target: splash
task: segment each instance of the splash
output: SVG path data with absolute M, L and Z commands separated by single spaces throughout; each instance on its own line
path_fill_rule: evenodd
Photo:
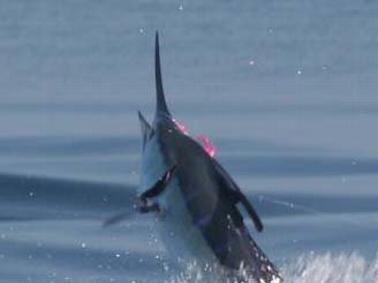
M 200 143 L 209 156 L 214 157 L 217 151 L 215 146 L 211 141 L 206 135 L 200 135 L 196 136 L 197 141 Z M 176 126 L 183 134 L 188 135 L 189 135 L 189 129 L 187 125 L 182 122 L 177 120 L 173 118 L 172 120 L 175 124 Z
M 284 277 L 288 278 L 287 282 L 300 283 L 313 283 L 317 282 L 328 283 L 357 283 L 378 282 L 378 255 L 370 262 L 362 256 L 355 252 L 348 254 L 337 254 L 327 253 L 320 255 L 311 254 L 299 257 L 297 261 L 288 265 L 283 269 Z
M 374 260 L 370 261 L 354 251 L 353 253 L 345 253 L 335 254 L 331 253 L 317 254 L 312 253 L 299 256 L 296 260 L 280 267 L 285 282 L 297 283 L 369 283 L 378 282 L 378 253 Z M 186 265 L 186 269 L 179 274 L 174 276 L 167 282 L 172 283 L 204 283 L 219 282 L 236 283 L 241 282 L 231 278 L 224 279 L 221 271 L 219 267 L 202 267 L 195 262 Z M 250 279 L 245 282 L 251 283 L 255 283 L 255 280 Z
M 180 273 L 176 275 L 172 276 L 173 277 L 164 283 L 211 283 L 215 282 L 234 283 L 238 283 L 232 279 L 227 279 L 225 275 L 224 269 L 223 269 L 217 264 L 201 264 L 194 260 L 186 265 L 184 270 Z

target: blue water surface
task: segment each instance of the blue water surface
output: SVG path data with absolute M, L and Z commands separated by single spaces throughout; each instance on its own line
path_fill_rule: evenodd
M 266 228 L 259 236 L 251 230 L 255 239 L 280 268 L 287 282 L 318 283 L 378 282 L 378 95 L 378 2 L 369 0 L 207 1 L 192 0 L 92 1 L 0 0 L 0 283 L 47 282 L 101 283 L 108 282 L 206 282 L 195 265 L 183 270 L 174 264 L 176 255 L 167 254 L 154 229 L 154 218 L 149 216 L 131 216 L 119 226 L 103 229 L 102 221 L 114 213 L 130 209 L 139 180 L 140 154 L 140 132 L 136 112 L 141 109 L 150 119 L 154 108 L 153 40 L 155 29 L 160 31 L 164 82 L 170 107 L 176 118 L 187 123 L 193 135 L 204 134 L 210 136 L 218 150 L 217 157 L 235 178 L 261 215 Z

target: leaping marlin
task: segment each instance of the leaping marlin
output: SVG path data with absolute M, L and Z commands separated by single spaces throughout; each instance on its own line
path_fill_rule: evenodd
M 151 126 L 139 111 L 139 118 L 142 130 L 143 146 L 141 190 L 136 207 L 140 213 L 155 212 L 164 214 L 159 224 L 161 235 L 167 249 L 183 259 L 187 257 L 194 256 L 201 261 L 217 261 L 228 270 L 239 270 L 242 265 L 248 275 L 258 282 L 284 282 L 278 271 L 252 238 L 244 223 L 243 217 L 237 205 L 242 205 L 260 233 L 263 229 L 263 225 L 259 217 L 251 204 L 235 182 L 221 165 L 214 158 L 210 156 L 198 142 L 182 131 L 169 112 L 165 99 L 161 74 L 158 33 L 156 33 L 155 46 L 156 111 L 153 122 Z M 105 224 L 111 224 L 119 221 L 123 215 L 110 218 Z

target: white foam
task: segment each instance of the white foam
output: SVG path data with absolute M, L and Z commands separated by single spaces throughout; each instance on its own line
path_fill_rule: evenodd
M 299 257 L 297 261 L 289 264 L 289 265 L 283 268 L 284 277 L 287 278 L 286 282 L 301 283 L 350 283 L 371 283 L 378 282 L 378 255 L 371 261 L 369 261 L 365 258 L 357 253 L 345 254 L 336 254 L 326 253 L 319 255 L 307 255 Z
M 372 260 L 368 260 L 358 253 L 340 254 L 325 253 L 321 254 L 306 254 L 301 256 L 296 260 L 280 267 L 285 282 L 296 283 L 374 283 L 378 282 L 378 255 Z M 178 275 L 173 276 L 169 283 L 208 283 L 217 281 L 230 283 L 237 282 L 232 279 L 220 279 L 222 273 L 218 267 L 209 267 L 203 268 L 194 262 L 187 265 L 186 269 Z M 255 281 L 250 280 L 251 283 Z

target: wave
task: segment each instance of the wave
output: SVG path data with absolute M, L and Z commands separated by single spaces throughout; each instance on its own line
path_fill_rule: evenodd
M 169 259 L 162 245 L 153 241 L 151 246 L 145 245 L 153 234 L 153 217 L 139 217 L 106 231 L 101 228 L 102 221 L 116 212 L 132 209 L 131 205 L 136 189 L 134 185 L 53 178 L 40 176 L 16 175 L 4 173 L 0 176 L 0 222 L 4 238 L 0 242 L 2 253 L 22 262 L 32 254 L 35 264 L 46 264 L 52 260 L 40 256 L 44 254 L 56 254 L 52 265 L 48 265 L 36 275 L 36 278 L 53 266 L 59 266 L 75 278 L 74 282 L 84 282 L 81 276 L 85 277 L 90 273 L 95 272 L 99 279 L 87 282 L 108 282 L 100 276 L 118 277 L 135 278 L 140 282 L 162 282 L 171 277 L 170 282 L 220 282 L 205 278 L 219 275 L 215 268 L 200 269 L 196 264 L 187 265 L 183 272 L 174 266 L 174 260 Z M 279 265 L 286 282 L 299 283 L 378 282 L 378 256 L 374 256 L 376 244 L 375 237 L 376 233 L 375 226 L 377 197 L 373 195 L 360 196 L 310 195 L 290 192 L 278 194 L 255 192 L 247 195 L 251 198 L 258 196 L 254 203 L 270 228 L 263 236 L 255 235 L 256 238 Z M 168 259 L 171 272 L 160 273 L 166 264 L 155 259 L 157 254 Z M 147 260 L 151 271 L 159 280 L 146 279 L 147 275 L 140 271 L 145 267 Z M 80 270 L 77 263 L 78 253 L 84 253 L 88 262 Z M 8 267 L 3 267 L 2 273 L 15 271 L 14 261 L 10 261 Z M 109 273 L 104 275 L 102 270 L 97 267 L 109 265 Z M 350 250 L 371 251 L 361 255 L 357 253 L 345 253 Z M 87 244 L 85 250 L 80 246 L 81 240 Z M 126 251 L 132 252 L 132 256 L 123 256 Z M 310 248 L 320 253 L 307 253 Z M 344 244 L 346 240 L 350 245 L 350 249 Z M 295 257 L 294 253 L 305 254 Z M 339 249 L 332 249 L 341 243 Z M 122 254 L 121 262 L 117 254 Z M 45 282 L 37 279 L 33 282 Z M 304 217 L 296 217 L 301 213 Z M 24 270 L 24 275 L 29 271 Z
M 100 182 L 39 176 L 20 175 L 5 173 L 0 173 L 0 214 L 0 221 L 8 220 L 26 219 L 37 216 L 37 211 L 40 217 L 44 218 L 49 217 L 56 218 L 62 217 L 68 211 L 74 211 L 77 218 L 89 213 L 108 212 L 128 208 L 136 194 L 136 186 L 128 184 Z M 376 213 L 378 198 L 375 194 L 361 195 L 348 195 L 312 194 L 296 192 L 289 192 L 271 193 L 260 191 L 250 192 L 246 191 L 247 197 L 252 200 L 253 204 L 263 217 L 278 217 L 310 214 L 315 215 L 349 213 Z M 17 216 L 17 208 L 28 209 L 28 213 Z M 48 209 L 60 212 L 57 214 L 49 213 Z M 31 213 L 34 207 L 36 212 Z
M 86 181 L 71 179 L 62 179 L 39 176 L 17 175 L 4 173 L 0 175 L 0 221 L 4 221 L 50 219 L 71 219 L 96 218 L 103 217 L 114 211 L 132 209 L 132 201 L 135 196 L 136 186 L 112 183 Z

